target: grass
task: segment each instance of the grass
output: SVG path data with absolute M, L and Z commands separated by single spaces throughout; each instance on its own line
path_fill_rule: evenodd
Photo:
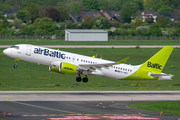
M 22 44 L 26 44 L 43 45 L 180 45 L 180 44 L 179 40 L 110 40 L 105 42 L 103 41 L 73 41 L 57 40 L 51 40 L 41 39 L 38 41 L 34 39 L 0 39 L 0 45 L 9 45 Z
M 164 102 L 160 101 L 162 102 L 154 102 L 140 103 L 128 105 L 128 107 L 139 109 L 151 111 L 157 112 L 161 112 L 162 111 L 164 113 L 175 115 L 179 115 L 180 117 L 180 101 L 162 101 Z
M 179 62 L 180 58 L 180 49 L 176 48 L 172 53 L 163 71 L 163 72 L 168 73 L 175 75 L 172 81 L 146 81 L 116 80 L 108 78 L 95 76 L 88 76 L 90 82 L 86 83 L 81 82 L 81 83 L 76 82 L 77 75 L 71 75 L 54 73 L 48 71 L 48 66 L 40 65 L 33 63 L 22 61 L 18 62 L 18 68 L 14 70 L 13 66 L 15 63 L 12 58 L 7 56 L 2 53 L 3 49 L 0 49 L 0 90 L 3 91 L 41 91 L 45 90 L 50 91 L 87 91 L 113 91 L 118 90 L 116 91 L 139 90 L 180 90 L 180 77 L 179 70 L 180 66 Z M 90 56 L 96 55 L 97 54 L 100 58 L 102 53 L 102 58 L 114 61 L 119 61 L 127 57 L 131 58 L 125 63 L 135 65 L 140 64 L 144 62 L 161 49 L 157 48 L 152 48 L 154 49 L 146 48 L 126 48 L 122 49 L 118 48 L 95 48 L 97 49 L 91 48 L 64 48 L 60 50 L 67 51 L 77 53 Z

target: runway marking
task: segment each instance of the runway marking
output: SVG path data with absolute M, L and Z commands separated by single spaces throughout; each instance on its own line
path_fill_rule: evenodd
M 67 120 L 74 119 L 99 119 L 103 118 L 116 119 L 161 119 L 159 118 L 153 118 L 149 117 L 135 116 L 100 116 L 96 117 L 84 116 L 63 116 L 63 118 L 48 118 L 46 119 L 55 120 L 60 120 L 69 119 Z
M 149 117 L 135 116 L 100 116 L 100 117 L 114 119 L 161 119 L 159 118 L 153 118 Z
M 39 116 L 81 116 L 79 115 L 84 116 L 107 116 L 107 114 L 79 114 L 81 115 L 77 114 L 52 114 L 46 115 L 48 114 L 44 115 L 23 115 L 21 116 L 26 117 Z M 141 115 L 137 114 L 109 114 L 109 116 L 149 116 L 146 114 L 139 114 Z
M 45 107 L 38 106 L 25 103 L 8 100 L 10 99 L 20 97 L 25 97 L 23 96 L 14 96 L 16 97 L 12 97 L 6 98 L 6 101 L 18 104 L 20 104 L 33 107 L 44 109 L 55 111 L 67 113 L 78 114 L 80 113 L 78 113 L 67 111 L 56 109 L 49 108 Z
M 48 118 L 46 119 L 54 120 L 58 120 L 69 119 L 67 120 L 72 119 L 102 119 L 97 117 L 83 116 L 64 116 L 64 118 Z

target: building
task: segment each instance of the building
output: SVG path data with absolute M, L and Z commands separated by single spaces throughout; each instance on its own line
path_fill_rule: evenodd
M 82 21 L 84 21 L 86 17 L 92 17 L 93 18 L 102 17 L 106 19 L 113 20 L 118 20 L 116 21 L 121 22 L 122 21 L 120 15 L 118 15 L 122 12 L 118 11 L 111 11 L 113 12 L 107 11 L 102 11 L 102 10 L 99 12 L 84 12 L 84 14 L 81 18 Z
M 160 13 L 160 15 L 162 15 L 166 17 L 167 18 L 169 18 L 172 22 L 179 21 L 176 19 L 177 17 L 176 18 L 177 14 L 175 13 Z
M 108 32 L 103 30 L 96 30 L 98 29 L 93 30 L 89 30 L 85 29 L 87 30 L 82 29 L 84 30 L 80 29 L 66 29 L 65 32 L 65 41 L 108 41 Z
M 66 19 L 69 21 L 76 22 L 80 22 L 81 20 L 81 18 L 73 12 L 72 11 L 69 13 L 69 17 Z
M 16 15 L 16 12 L 12 11 L 2 11 L 3 14 L 4 12 L 4 16 L 7 17 L 7 15 L 11 14 Z
M 152 9 L 147 9 L 141 13 L 143 21 L 146 21 L 147 18 L 152 18 L 154 23 L 155 22 L 157 21 L 157 17 L 160 15 Z

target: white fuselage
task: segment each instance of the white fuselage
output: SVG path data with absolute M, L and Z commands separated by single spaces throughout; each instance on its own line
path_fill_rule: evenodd
M 61 62 L 67 62 L 79 66 L 77 65 L 88 64 L 97 64 L 110 63 L 114 63 L 116 62 L 101 59 L 95 58 L 77 54 L 72 53 L 58 50 L 46 48 L 38 46 L 24 44 L 20 44 L 18 49 L 13 48 L 9 48 L 3 51 L 5 54 L 11 57 L 20 59 L 21 60 L 32 62 L 36 63 L 50 66 L 52 62 L 60 61 Z M 117 65 L 113 65 L 109 67 L 105 68 L 103 67 L 98 69 L 98 68 L 94 71 L 88 74 L 89 75 L 94 75 L 107 77 L 115 79 L 122 79 L 127 77 L 135 73 L 136 70 L 139 69 L 140 65 L 136 66 L 129 65 L 125 64 L 121 64 Z

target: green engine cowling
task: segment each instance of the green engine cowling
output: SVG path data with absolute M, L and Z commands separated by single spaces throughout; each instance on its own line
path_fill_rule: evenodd
M 59 68 L 53 67 L 55 66 L 50 66 L 50 69 L 48 70 L 55 72 L 65 74 L 71 74 L 72 75 L 76 74 L 77 68 L 77 66 L 76 65 L 64 62 L 62 62 L 59 64 Z

